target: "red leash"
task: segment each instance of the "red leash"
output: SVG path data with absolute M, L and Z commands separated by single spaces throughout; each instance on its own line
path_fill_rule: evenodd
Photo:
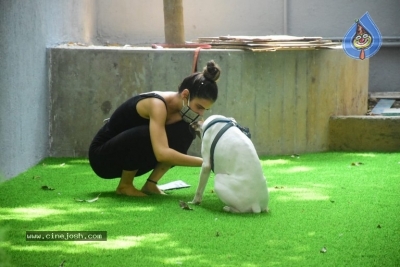
M 197 66 L 199 53 L 202 48 L 205 49 L 210 49 L 212 46 L 209 44 L 189 43 L 191 44 L 152 44 L 152 48 L 156 48 L 155 49 L 162 47 L 163 48 L 196 48 L 194 54 L 193 62 L 192 67 L 192 73 L 198 72 L 197 71 Z
M 195 49 L 193 62 L 192 67 L 192 73 L 198 72 L 197 71 L 197 66 L 199 53 L 201 49 L 201 47 L 198 47 Z

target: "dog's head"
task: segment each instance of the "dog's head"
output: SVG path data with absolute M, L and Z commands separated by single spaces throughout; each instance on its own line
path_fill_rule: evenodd
M 204 121 L 202 121 L 202 120 L 191 123 L 190 126 L 191 131 L 193 131 L 195 135 L 197 135 L 201 140 L 204 130 L 205 129 L 206 129 L 208 124 L 215 119 L 220 118 L 230 119 L 236 123 L 235 119 L 230 117 L 228 118 L 221 115 L 213 115 L 209 117 Z
M 197 121 L 190 124 L 190 128 L 192 132 L 193 131 L 195 135 L 201 139 L 202 137 L 203 129 L 202 127 L 204 123 L 204 121 L 200 120 L 201 121 Z

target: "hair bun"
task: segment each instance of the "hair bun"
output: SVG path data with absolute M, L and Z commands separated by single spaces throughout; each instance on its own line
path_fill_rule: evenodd
M 207 65 L 203 70 L 203 74 L 205 78 L 214 82 L 216 82 L 220 76 L 220 71 L 221 73 L 220 67 L 212 60 L 208 62 L 207 61 Z

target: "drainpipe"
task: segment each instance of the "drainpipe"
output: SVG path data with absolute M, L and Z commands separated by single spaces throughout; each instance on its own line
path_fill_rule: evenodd
M 185 44 L 184 28 L 183 9 L 182 0 L 163 0 L 164 10 L 164 21 L 165 43 L 168 44 Z
M 283 34 L 286 35 L 287 35 L 287 31 L 288 27 L 287 25 L 288 21 L 287 14 L 288 16 L 287 11 L 287 0 L 283 0 Z

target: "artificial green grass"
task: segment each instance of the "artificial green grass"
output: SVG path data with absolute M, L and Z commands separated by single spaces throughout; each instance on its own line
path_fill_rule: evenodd
M 254 214 L 229 214 L 222 211 L 223 204 L 213 192 L 213 176 L 209 181 L 201 206 L 192 206 L 193 210 L 182 210 L 178 200 L 191 201 L 196 190 L 200 168 L 173 167 L 159 183 L 164 183 L 180 179 L 192 185 L 190 188 L 171 191 L 165 196 L 151 196 L 144 198 L 119 197 L 114 192 L 119 179 L 104 180 L 97 177 L 91 170 L 86 159 L 66 158 L 49 158 L 24 173 L 0 185 L 0 226 L 5 240 L 0 244 L 0 261 L 7 257 L 13 266 L 59 266 L 64 261 L 64 267 L 91 266 L 320 266 L 400 266 L 400 153 L 315 153 L 295 157 L 287 156 L 265 157 L 261 159 L 264 173 L 267 178 L 270 192 L 270 213 Z M 107 231 L 107 241 L 88 242 L 80 241 L 26 241 L 26 231 Z M 93 199 L 100 193 L 99 199 L 94 202 L 76 202 L 74 198 Z M 147 175 L 135 178 L 135 184 L 139 187 L 143 184 Z M 56 190 L 41 190 L 43 184 Z M 357 162 L 364 163 L 357 166 L 350 165 Z M 323 247 L 327 248 L 325 253 L 320 252 Z

